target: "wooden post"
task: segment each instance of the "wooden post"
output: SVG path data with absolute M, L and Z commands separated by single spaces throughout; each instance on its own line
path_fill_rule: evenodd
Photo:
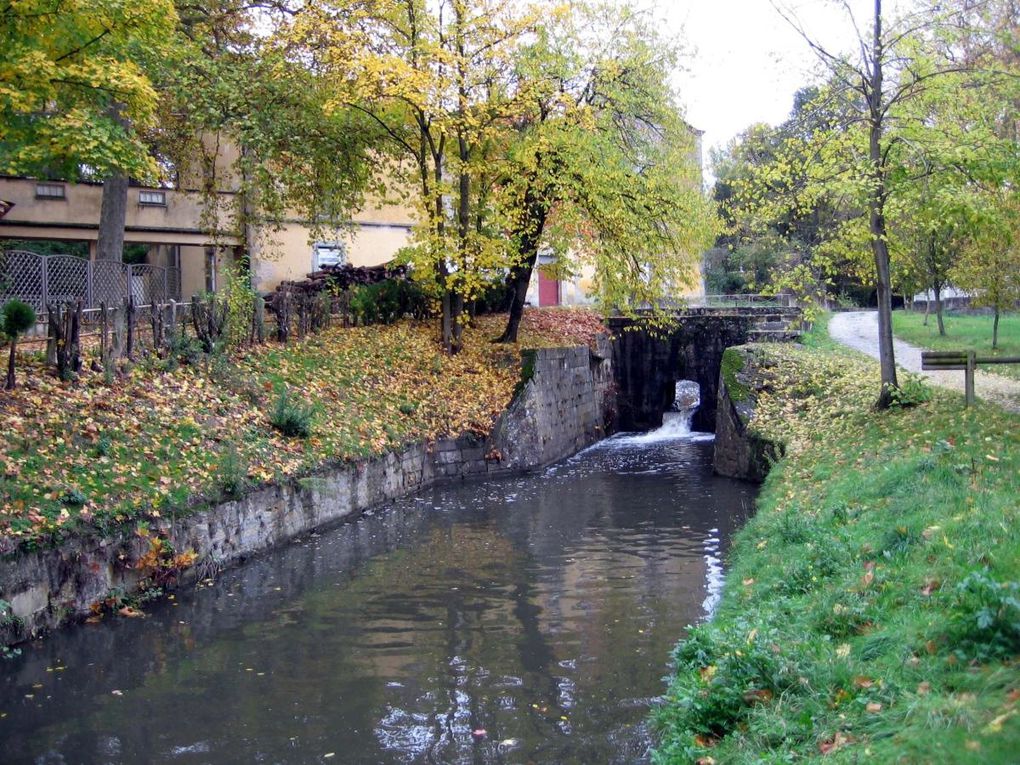
M 126 301 L 125 311 L 126 317 L 126 354 L 129 360 L 134 360 L 134 334 L 135 308 L 133 295 L 129 295 Z
M 112 371 L 109 348 L 108 337 L 108 320 L 109 320 L 106 302 L 101 300 L 100 305 L 100 319 L 101 323 L 100 346 L 100 364 L 104 371 Z
M 968 350 L 966 359 L 965 382 L 965 406 L 972 406 L 975 402 L 975 376 L 976 354 L 974 350 Z

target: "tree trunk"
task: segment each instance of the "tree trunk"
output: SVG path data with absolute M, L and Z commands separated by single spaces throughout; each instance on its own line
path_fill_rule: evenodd
M 15 372 L 16 350 L 16 344 L 17 338 L 15 336 L 10 338 L 10 347 L 5 386 L 5 390 L 13 390 L 16 385 Z
M 530 183 L 525 193 L 525 210 L 529 213 L 519 237 L 520 253 L 523 260 L 511 270 L 510 279 L 513 291 L 507 326 L 496 342 L 507 343 L 516 343 L 526 300 L 528 286 L 537 260 L 538 251 L 548 212 L 549 202 L 540 199 L 536 189 Z
M 997 305 L 994 309 L 992 351 L 997 349 L 998 334 L 1000 314 L 999 308 Z
M 926 295 L 926 302 L 925 312 L 923 320 L 923 326 L 928 326 L 928 320 L 930 315 L 931 309 L 931 299 Z
M 881 375 L 881 387 L 876 408 L 886 408 L 893 402 L 892 391 L 898 387 L 894 353 L 891 314 L 891 281 L 886 220 L 884 216 L 884 208 L 886 193 L 884 179 L 882 144 L 885 111 L 883 101 L 883 49 L 881 0 L 874 0 L 874 33 L 872 53 L 873 59 L 868 85 L 869 103 L 869 156 L 873 180 L 869 203 L 869 225 L 872 249 L 876 270 L 879 335 L 879 355 Z
M 527 291 L 537 257 L 537 248 L 524 261 L 512 269 L 508 281 L 512 289 L 512 296 L 507 325 L 504 331 L 495 341 L 501 343 L 516 343 L 526 301 Z
M 934 287 L 935 303 L 937 323 L 939 335 L 944 337 L 946 334 L 943 317 L 943 306 L 941 298 L 941 285 L 936 284 Z
M 128 186 L 127 175 L 115 174 L 104 181 L 103 186 L 97 246 L 97 259 L 122 262 L 123 256 Z

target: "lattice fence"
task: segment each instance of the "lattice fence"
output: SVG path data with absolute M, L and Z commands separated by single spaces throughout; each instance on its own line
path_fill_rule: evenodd
M 91 261 L 67 255 L 42 256 L 29 251 L 0 251 L 0 304 L 12 299 L 19 299 L 33 306 L 39 315 L 44 315 L 46 306 L 51 303 L 75 303 L 80 300 L 86 309 L 95 308 L 104 303 L 110 306 L 123 304 L 130 293 L 137 304 L 161 303 L 180 299 L 180 269 L 141 264 L 132 265 L 108 261 Z

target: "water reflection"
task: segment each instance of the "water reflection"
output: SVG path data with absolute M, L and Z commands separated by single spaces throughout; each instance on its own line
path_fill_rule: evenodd
M 215 583 L 153 607 L 145 620 L 118 620 L 57 634 L 3 665 L 0 730 L 4 762 L 365 762 L 635 762 L 646 753 L 648 703 L 661 692 L 670 649 L 686 624 L 701 618 L 717 597 L 724 544 L 751 502 L 751 487 L 711 475 L 711 444 L 660 435 L 650 438 L 617 437 L 533 477 L 427 492 L 229 571 Z

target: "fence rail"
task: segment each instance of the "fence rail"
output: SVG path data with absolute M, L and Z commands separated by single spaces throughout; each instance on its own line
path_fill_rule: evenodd
M 113 261 L 92 261 L 69 255 L 44 256 L 29 251 L 14 250 L 0 252 L 0 304 L 12 299 L 22 300 L 32 306 L 40 316 L 45 314 L 46 306 L 52 303 L 76 303 L 80 300 L 86 309 L 97 309 L 102 302 L 111 306 L 122 304 L 131 294 L 136 304 L 161 303 L 180 299 L 180 269 L 146 264 L 126 264 Z
M 712 308 L 723 307 L 796 307 L 796 298 L 791 295 L 737 294 L 718 294 L 691 297 L 686 300 L 690 307 L 708 307 Z

